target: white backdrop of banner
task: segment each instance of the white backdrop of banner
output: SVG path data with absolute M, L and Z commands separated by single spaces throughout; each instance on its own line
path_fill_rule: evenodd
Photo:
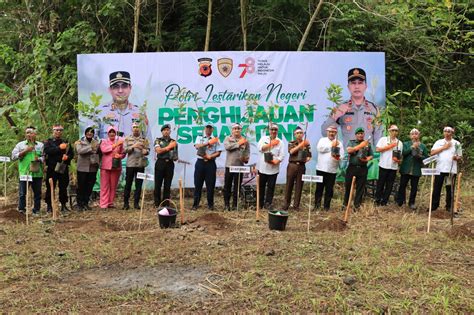
M 161 136 L 160 127 L 168 122 L 173 127 L 171 136 L 179 141 L 179 159 L 191 163 L 186 169 L 185 187 L 193 187 L 194 164 L 196 160 L 196 150 L 193 145 L 194 141 L 208 123 L 215 126 L 214 132 L 221 142 L 231 133 L 231 123 L 238 122 L 244 125 L 244 132 L 251 143 L 251 156 L 249 164 L 255 164 L 259 154 L 256 145 L 261 136 L 266 134 L 268 121 L 262 114 L 271 106 L 278 105 L 272 120 L 280 126 L 279 136 L 286 144 L 292 140 L 294 129 L 298 126 L 304 128 L 308 123 L 307 136 L 312 146 L 313 158 L 307 165 L 307 174 L 314 174 L 317 159 L 316 144 L 321 136 L 320 127 L 334 105 L 327 98 L 326 89 L 333 83 L 343 87 L 343 97 L 346 101 L 350 96 L 347 86 L 347 71 L 355 67 L 366 70 L 368 88 L 365 97 L 381 107 L 385 106 L 385 53 L 371 52 L 222 52 L 129 53 L 105 54 L 85 54 L 77 56 L 79 101 L 90 104 L 92 93 L 101 97 L 101 104 L 110 103 L 112 99 L 108 90 L 109 74 L 116 71 L 130 72 L 132 89 L 129 99 L 131 103 L 141 106 L 146 103 L 149 126 L 148 136 L 152 145 L 155 138 Z M 223 185 L 223 174 L 226 151 L 217 159 L 218 173 L 217 185 Z M 172 187 L 177 187 L 179 177 L 184 178 L 184 164 L 176 163 Z M 288 154 L 280 168 L 278 183 L 285 183 Z M 81 137 L 85 128 L 90 122 L 80 116 Z M 152 156 L 146 173 L 153 173 L 155 160 Z M 314 111 L 308 111 L 308 105 L 314 106 Z M 206 72 L 206 66 L 210 65 L 211 73 Z M 132 130 L 124 130 L 126 136 Z M 201 122 L 196 116 L 203 117 Z M 249 120 L 248 115 L 255 118 Z

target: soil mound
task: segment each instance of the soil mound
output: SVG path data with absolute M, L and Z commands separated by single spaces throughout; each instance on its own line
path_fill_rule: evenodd
M 200 226 L 206 228 L 206 229 L 211 231 L 222 230 L 230 230 L 235 226 L 225 218 L 220 215 L 216 213 L 208 213 L 201 216 L 200 216 L 193 221 L 191 222 L 193 226 Z
M 8 221 L 25 223 L 26 221 L 26 215 L 16 210 L 11 209 L 1 213 L 0 214 L 0 221 Z
M 443 210 L 437 210 L 432 213 L 432 218 L 439 219 L 450 219 L 451 217 L 451 213 L 447 211 Z
M 326 230 L 331 231 L 342 231 L 348 228 L 346 222 L 338 218 L 334 217 L 331 218 L 327 220 L 321 221 L 316 225 L 315 229 L 318 231 Z
M 474 221 L 470 221 L 460 226 L 454 226 L 448 234 L 453 238 L 468 238 L 473 239 L 474 237 Z

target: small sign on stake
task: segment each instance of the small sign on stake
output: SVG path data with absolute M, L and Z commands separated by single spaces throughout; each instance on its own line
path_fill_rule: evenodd
M 305 182 L 311 182 L 322 183 L 323 181 L 323 176 L 315 175 L 303 175 L 302 177 L 302 181 Z
M 32 182 L 33 180 L 32 176 L 30 175 L 20 175 L 20 181 L 25 181 Z
M 437 155 L 433 155 L 433 156 L 427 158 L 422 161 L 424 165 L 426 165 L 434 161 L 437 161 L 438 157 Z
M 0 156 L 0 162 L 9 162 L 11 161 L 10 157 L 6 156 Z
M 438 175 L 441 173 L 437 170 L 432 168 L 421 168 L 422 175 L 430 176 L 434 175 Z
M 146 179 L 148 181 L 154 181 L 154 176 L 153 174 L 149 174 L 143 173 L 138 172 L 137 174 L 137 178 L 140 179 Z
M 250 167 L 248 166 L 230 166 L 230 173 L 250 173 Z

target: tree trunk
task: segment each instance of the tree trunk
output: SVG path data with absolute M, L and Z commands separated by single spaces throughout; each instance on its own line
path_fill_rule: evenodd
M 240 0 L 241 20 L 241 25 L 243 40 L 243 50 L 246 51 L 247 51 L 247 20 L 248 22 L 247 15 L 247 1 L 249 0 Z
M 138 42 L 138 33 L 139 29 L 138 27 L 139 23 L 140 9 L 140 0 L 135 0 L 134 15 L 134 33 L 133 48 L 133 52 L 134 54 L 137 50 Z
M 210 34 L 211 30 L 212 12 L 212 0 L 208 0 L 208 12 L 207 21 L 206 34 L 204 51 L 208 51 L 209 50 Z
M 303 47 L 311 29 L 312 25 L 316 19 L 316 18 L 320 11 L 323 3 L 323 0 L 320 0 L 308 24 L 301 40 L 298 47 L 297 51 L 301 51 Z
M 156 10 L 156 17 L 155 34 L 155 38 L 156 38 L 158 42 L 157 47 L 157 51 L 162 51 L 162 34 L 161 29 L 162 25 L 161 16 L 161 11 L 160 0 L 156 0 L 157 9 Z

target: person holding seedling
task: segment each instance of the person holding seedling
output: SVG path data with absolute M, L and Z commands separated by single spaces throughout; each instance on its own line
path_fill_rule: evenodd
M 259 176 L 259 204 L 263 206 L 266 209 L 271 210 L 274 196 L 275 187 L 282 160 L 284 159 L 285 153 L 282 140 L 278 138 L 278 124 L 269 124 L 269 136 L 263 136 L 258 143 L 258 148 L 260 155 L 257 164 L 257 168 Z
M 32 181 L 28 185 L 32 188 L 34 196 L 33 215 L 38 215 L 41 207 L 41 189 L 43 174 L 43 148 L 44 146 L 42 142 L 36 141 L 36 128 L 31 126 L 26 128 L 25 133 L 25 140 L 18 143 L 13 150 L 11 156 L 13 160 L 19 160 L 18 166 L 19 176 L 26 175 L 32 177 Z M 26 211 L 26 201 L 27 181 L 19 181 L 19 198 L 18 209 L 21 213 Z
M 173 163 L 178 160 L 178 149 L 177 140 L 170 138 L 171 128 L 170 124 L 166 124 L 161 127 L 162 137 L 155 139 L 154 148 L 156 154 L 155 171 L 155 175 L 154 201 L 156 207 L 160 206 L 162 201 L 167 200 L 163 204 L 165 206 L 169 206 L 169 202 L 167 201 L 170 197 L 170 190 L 173 177 L 175 164 Z M 163 195 L 161 190 L 163 185 Z
M 321 206 L 322 196 L 324 191 L 324 210 L 329 211 L 331 200 L 333 196 L 333 190 L 336 178 L 337 169 L 338 169 L 341 158 L 344 154 L 343 144 L 337 138 L 337 126 L 331 125 L 326 129 L 327 133 L 327 137 L 324 137 L 319 140 L 317 146 L 318 155 L 316 175 L 323 176 L 323 182 L 317 183 L 315 195 L 315 209 L 319 209 Z
M 52 213 L 51 189 L 49 183 L 49 179 L 52 178 L 54 187 L 58 184 L 59 186 L 59 200 L 61 204 L 61 212 L 70 211 L 67 207 L 68 198 L 67 189 L 69 182 L 69 171 L 68 167 L 74 156 L 73 148 L 70 146 L 68 141 L 62 139 L 62 135 L 64 128 L 58 124 L 53 126 L 53 137 L 44 142 L 44 155 L 47 168 L 46 181 L 46 190 L 45 201 L 47 205 L 47 211 Z
M 208 210 L 214 210 L 214 192 L 216 181 L 216 174 L 217 168 L 215 159 L 220 156 L 223 149 L 218 137 L 213 136 L 214 127 L 209 124 L 205 126 L 204 134 L 197 137 L 194 146 L 197 151 L 197 157 L 194 174 L 194 200 L 192 210 L 196 210 L 199 206 L 202 193 L 202 189 L 204 182 L 206 186 Z
M 399 131 L 397 126 L 392 124 L 389 128 L 389 136 L 380 138 L 376 146 L 376 152 L 380 152 L 379 167 L 379 174 L 376 187 L 375 200 L 376 205 L 381 206 L 386 206 L 393 188 L 397 171 L 401 162 L 402 158 L 403 143 L 398 138 L 398 133 Z
M 290 206 L 293 189 L 295 186 L 295 196 L 293 206 L 293 210 L 299 210 L 299 208 L 303 186 L 302 177 L 306 170 L 305 164 L 311 160 L 312 155 L 309 141 L 305 139 L 305 132 L 303 132 L 302 128 L 298 126 L 294 131 L 295 140 L 288 143 L 289 161 L 287 168 L 287 181 L 285 191 L 285 204 L 282 210 L 287 210 Z

